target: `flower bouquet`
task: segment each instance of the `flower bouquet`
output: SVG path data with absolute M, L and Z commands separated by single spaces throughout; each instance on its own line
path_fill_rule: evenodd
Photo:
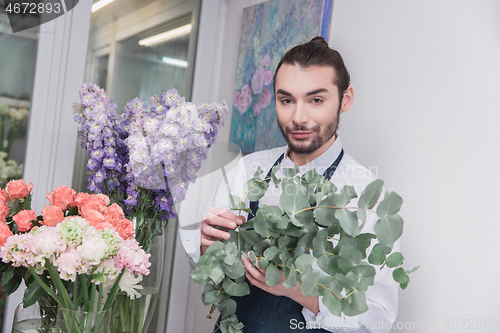
M 125 293 L 131 298 L 137 297 L 141 288 L 140 283 L 144 275 L 149 274 L 149 257 L 134 238 L 134 230 L 132 222 L 124 217 L 124 213 L 118 205 L 110 203 L 109 197 L 102 194 L 77 193 L 69 187 L 61 186 L 46 195 L 50 203 L 43 209 L 40 216 L 30 209 L 32 184 L 27 185 L 24 180 L 8 182 L 5 191 L 0 188 L 0 249 L 2 280 L 7 293 L 14 292 L 23 278 L 27 286 L 23 300 L 24 307 L 29 306 L 40 299 L 44 293 L 48 294 L 58 306 L 63 315 L 59 319 L 61 332 L 103 332 L 109 323 L 109 312 L 119 290 Z M 39 307 L 45 311 L 45 330 L 53 326 L 55 309 L 49 302 L 49 307 Z M 80 316 L 73 315 L 71 311 L 98 313 L 92 320 L 81 320 Z M 102 220 L 97 216 L 103 216 Z
M 147 253 L 158 254 L 153 251 L 154 239 L 162 234 L 169 218 L 175 217 L 174 205 L 182 201 L 185 197 L 189 184 L 194 182 L 203 160 L 207 158 L 208 150 L 215 140 L 219 128 L 223 123 L 228 111 L 225 103 L 202 104 L 198 106 L 185 100 L 175 89 L 168 90 L 159 97 L 153 96 L 149 99 L 152 105 L 150 109 L 138 98 L 132 99 L 125 107 L 122 114 L 118 117 L 115 103 L 109 99 L 106 92 L 95 84 L 85 83 L 80 90 L 81 103 L 73 105 L 75 118 L 77 122 L 81 145 L 90 156 L 86 167 L 91 171 L 87 188 L 91 191 L 108 195 L 111 201 L 121 206 L 129 219 L 135 221 L 135 238 Z M 121 306 L 113 308 L 111 331 L 122 332 L 140 332 L 147 328 L 150 319 L 143 315 L 143 309 L 149 308 L 151 316 L 155 304 L 144 304 L 146 297 L 141 297 L 132 301 L 127 300 L 127 295 L 119 293 L 117 303 Z M 144 288 L 141 292 L 142 296 L 158 292 L 159 284 L 152 288 Z M 138 315 L 139 320 L 134 319 Z
M 381 198 L 384 182 L 378 179 L 369 184 L 359 196 L 357 203 L 349 203 L 358 196 L 353 186 L 346 185 L 339 191 L 336 186 L 314 169 L 300 176 L 298 167 L 284 171 L 278 165 L 273 167 L 270 178 L 262 179 L 261 169 L 244 185 L 245 195 L 250 201 L 257 201 L 265 195 L 271 179 L 277 188 L 281 183 L 280 206 L 261 206 L 257 211 L 254 218 L 240 226 L 237 231 L 229 230 L 231 238 L 222 242 L 218 241 L 209 246 L 191 275 L 195 282 L 205 285 L 202 297 L 203 304 L 212 306 L 208 316 L 210 318 L 214 309 L 219 309 L 222 318 L 218 324 L 222 333 L 242 332 L 244 326 L 235 315 L 236 303 L 230 296 L 244 296 L 251 292 L 245 277 L 245 268 L 240 258 L 244 256 L 264 271 L 266 284 L 271 287 L 283 282 L 284 287 L 292 288 L 299 285 L 304 296 L 322 296 L 322 302 L 332 314 L 354 316 L 368 311 L 366 291 L 373 283 L 378 268 L 394 268 L 392 276 L 402 289 L 406 288 L 410 280 L 408 275 L 419 267 L 408 270 L 402 268 L 404 256 L 399 252 L 392 252 L 393 245 L 403 232 L 403 219 L 398 215 L 403 199 L 392 191 Z M 230 209 L 239 212 L 252 212 L 240 197 L 229 195 Z M 374 233 L 361 233 L 367 221 L 368 214 L 376 214 L 378 219 L 373 226 Z M 321 271 L 312 268 L 315 262 Z

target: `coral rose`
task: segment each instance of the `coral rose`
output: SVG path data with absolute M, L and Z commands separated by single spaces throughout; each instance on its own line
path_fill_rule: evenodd
M 28 186 L 25 181 L 22 179 L 18 180 L 13 180 L 8 183 L 7 184 L 5 189 L 8 194 L 8 196 L 7 200 L 9 201 L 13 199 L 19 199 L 28 196 L 33 188 L 33 184 L 30 183 Z
M 6 218 L 10 212 L 10 209 L 6 201 L 2 200 L 0 200 L 0 221 L 4 223 Z
M 43 221 L 40 222 L 41 224 L 52 227 L 56 226 L 59 223 L 64 220 L 64 215 L 61 209 L 57 206 L 45 205 L 45 207 L 42 211 Z
M 21 211 L 12 217 L 12 218 L 16 223 L 19 231 L 24 232 L 30 231 L 33 226 L 33 224 L 29 221 L 36 221 L 37 217 L 36 212 L 32 210 L 21 210 Z
M 0 189 L 0 201 L 7 201 L 7 193 L 4 191 L 6 190 Z
M 0 222 L 0 247 L 4 245 L 8 237 L 12 236 L 13 234 L 6 223 L 4 222 Z
M 47 193 L 46 197 L 51 205 L 59 207 L 63 211 L 68 209 L 76 205 L 75 200 L 76 191 L 67 186 L 58 186 L 53 192 Z
M 86 201 L 90 199 L 90 194 L 83 192 L 76 194 L 74 201 L 79 210 L 81 208 Z
M 99 200 L 91 197 L 86 201 L 83 204 L 80 208 L 80 211 L 83 215 L 85 210 L 95 210 L 103 214 L 106 209 L 106 205 L 102 203 L 103 202 Z
M 90 209 L 83 210 L 82 208 L 82 217 L 90 223 L 90 225 L 94 226 L 105 221 L 103 214 L 96 210 Z

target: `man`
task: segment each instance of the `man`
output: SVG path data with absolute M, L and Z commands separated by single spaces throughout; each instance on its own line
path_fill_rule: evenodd
M 376 177 L 343 151 L 337 132 L 340 113 L 351 109 L 354 97 L 348 72 L 339 53 L 329 47 L 322 37 L 317 37 L 309 42 L 292 48 L 284 55 L 276 70 L 274 81 L 276 112 L 280 129 L 287 142 L 287 146 L 254 153 L 242 158 L 236 168 L 228 173 L 229 184 L 221 182 L 207 205 L 200 229 L 190 233 L 181 231 L 184 246 L 189 256 L 196 262 L 213 241 L 230 239 L 229 233 L 216 227 L 234 229 L 246 221 L 245 217 L 236 215 L 228 210 L 228 185 L 231 193 L 242 197 L 243 184 L 252 177 L 259 165 L 267 174 L 274 164 L 281 163 L 282 169 L 299 166 L 301 175 L 314 167 L 320 174 L 324 172 L 339 189 L 346 185 L 354 186 L 359 194 Z M 393 280 L 389 269 L 377 270 L 375 284 L 367 290 L 368 311 L 356 317 L 337 317 L 331 314 L 321 301 L 321 297 L 303 296 L 299 287 L 287 288 L 280 284 L 270 288 L 265 282 L 264 273 L 246 259 L 242 259 L 247 271 L 246 276 L 253 286 L 250 295 L 238 298 L 237 317 L 246 325 L 244 332 L 255 333 L 300 331 L 305 332 L 388 332 L 397 315 L 397 285 Z M 280 190 L 270 186 L 268 192 L 256 205 L 279 205 Z M 363 232 L 373 232 L 373 227 L 377 219 L 376 215 L 368 216 Z M 317 330 L 305 329 L 304 321 Z M 393 250 L 398 251 L 400 242 L 396 242 Z

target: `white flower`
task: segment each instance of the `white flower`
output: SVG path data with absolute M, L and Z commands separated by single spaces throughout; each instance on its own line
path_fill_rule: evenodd
M 138 284 L 142 281 L 142 277 L 136 277 L 131 273 L 127 270 L 126 269 L 119 283 L 120 290 L 126 292 L 131 299 L 137 298 L 141 296 L 139 292 L 136 291 L 136 289 L 139 290 L 144 288 L 142 286 Z
M 35 235 L 35 242 L 33 248 L 33 253 L 37 259 L 37 261 L 42 261 L 46 258 L 51 259 L 55 257 L 58 253 L 62 252 L 66 249 L 66 245 L 60 237 L 56 228 L 43 226 L 38 228 Z
M 96 231 L 95 234 L 87 232 L 82 241 L 81 245 L 77 247 L 78 252 L 79 252 L 83 259 L 88 260 L 91 265 L 96 265 L 100 264 L 101 260 L 105 259 L 106 255 L 109 250 L 109 246 L 105 239 L 104 239 Z M 88 230 L 95 229 L 95 228 L 91 228 Z

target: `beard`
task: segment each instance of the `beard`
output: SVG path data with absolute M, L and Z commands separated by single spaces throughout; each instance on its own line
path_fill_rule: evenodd
M 318 125 L 314 126 L 310 129 L 305 126 L 301 126 L 295 125 L 292 127 L 287 127 L 283 126 L 278 122 L 279 127 L 283 136 L 288 144 L 291 152 L 302 155 L 302 154 L 306 155 L 314 153 L 317 150 L 326 142 L 330 140 L 336 133 L 339 125 L 340 107 L 339 107 L 336 118 L 327 126 L 323 132 L 321 132 L 321 127 Z M 299 141 L 292 141 L 292 131 L 310 131 L 316 134 L 311 142 L 308 143 Z

